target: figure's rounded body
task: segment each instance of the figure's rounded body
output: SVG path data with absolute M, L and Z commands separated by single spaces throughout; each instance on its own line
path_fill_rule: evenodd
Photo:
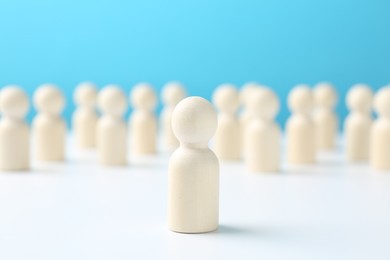
M 0 120 L 0 170 L 8 170 L 12 171 L 17 170 L 27 170 L 30 166 L 30 148 L 30 144 L 29 129 L 28 125 L 24 122 L 20 120 L 17 121 L 8 119 L 9 118 L 4 118 Z
M 194 149 L 190 147 L 180 146 L 172 155 L 169 164 L 169 208 L 168 215 L 169 223 L 169 228 L 174 231 L 184 233 L 198 233 L 209 232 L 217 229 L 218 225 L 219 177 L 219 165 L 218 160 L 214 153 L 208 148 Z
M 287 143 L 287 159 L 290 163 L 297 164 L 310 164 L 315 162 L 316 149 L 315 136 L 315 127 L 311 119 L 304 115 L 297 114 L 293 115 L 288 119 L 286 127 Z
M 346 154 L 347 160 L 352 161 L 365 161 L 369 159 L 370 135 L 371 128 L 372 122 L 372 118 L 368 114 L 358 113 L 352 113 L 346 117 L 344 129 L 345 133 L 345 144 Z
M 246 163 L 249 171 L 254 172 L 276 172 L 280 170 L 280 145 L 281 133 L 278 125 L 271 121 L 269 122 L 259 119 L 255 119 L 248 125 L 245 136 L 246 158 Z
M 73 130 L 75 134 L 76 142 L 80 148 L 94 148 L 96 145 L 96 131 L 98 116 L 95 111 L 91 110 L 92 109 L 80 107 L 74 112 L 72 120 Z
M 229 115 L 225 114 L 218 115 L 218 125 L 216 133 L 214 137 L 214 150 L 216 154 L 220 160 L 239 160 L 241 156 L 241 139 L 240 124 L 238 119 Z
M 337 133 L 338 121 L 337 117 L 332 110 L 321 109 L 315 113 L 314 117 L 314 121 L 316 129 L 316 143 L 319 150 L 325 151 L 333 149 L 335 146 L 335 142 L 337 138 Z
M 167 107 L 166 107 L 162 110 L 160 118 L 163 130 L 163 137 L 165 148 L 168 151 L 172 151 L 179 147 L 179 142 L 173 132 L 171 124 L 172 118 L 172 113 L 175 107 L 169 106 Z
M 378 170 L 390 170 L 390 120 L 386 119 L 379 119 L 372 125 L 371 136 L 371 151 L 370 162 L 373 167 Z
M 132 144 L 132 152 L 139 155 L 152 154 L 156 153 L 157 133 L 157 121 L 155 115 L 146 111 L 134 111 L 130 118 L 130 130 L 131 136 L 133 136 L 131 144 Z
M 97 131 L 96 136 L 99 160 L 101 164 L 106 165 L 125 165 L 127 162 L 127 129 L 126 124 L 123 120 L 110 116 L 103 116 L 99 121 L 97 125 Z
M 65 122 L 61 117 L 57 116 L 56 117 L 45 114 L 38 114 L 34 119 L 32 125 L 34 132 L 35 153 L 36 159 L 44 161 L 61 161 L 65 159 L 65 150 L 66 130 L 66 126 Z

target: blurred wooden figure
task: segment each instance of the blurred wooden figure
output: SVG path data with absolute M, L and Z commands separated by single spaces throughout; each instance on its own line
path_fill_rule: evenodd
M 0 171 L 20 171 L 28 169 L 30 165 L 30 145 L 29 128 L 27 124 L 24 120 L 29 108 L 29 103 L 28 98 L 24 91 L 19 86 L 11 85 L 3 88 L 0 93 L 0 110 L 2 117 L 0 120 Z
M 44 84 L 38 88 L 34 95 L 34 105 L 38 112 L 32 123 L 33 139 L 35 146 L 35 155 L 37 160 L 46 161 L 63 161 L 65 158 L 66 130 L 66 125 L 61 115 L 65 105 L 65 99 L 61 91 L 57 86 L 50 84 Z
M 165 151 L 173 151 L 179 146 L 179 142 L 173 132 L 171 124 L 173 111 L 176 105 L 186 96 L 186 92 L 183 85 L 178 82 L 169 82 L 163 87 L 162 94 L 162 100 L 164 107 L 161 113 L 160 117 L 163 136 L 163 143 Z
M 306 85 L 302 84 L 295 87 L 290 93 L 288 99 L 288 104 L 292 114 L 288 120 L 286 125 L 287 145 L 287 159 L 290 164 L 310 164 L 315 162 L 316 155 L 315 126 L 311 118 L 311 114 L 313 110 L 313 103 L 312 90 Z
M 255 115 L 251 120 L 246 129 L 245 136 L 245 148 L 246 146 L 245 159 L 246 165 L 249 171 L 254 172 L 277 172 L 280 168 L 280 146 L 281 132 L 279 126 L 273 121 L 278 112 L 280 106 L 278 98 L 272 90 L 264 88 L 254 92 L 249 101 L 248 105 Z
M 88 82 L 84 82 L 79 84 L 76 88 L 74 95 L 74 101 L 77 106 L 76 110 L 73 114 L 72 120 L 73 124 L 74 137 L 77 145 L 79 148 L 86 149 L 94 148 L 96 145 L 96 129 L 97 125 L 98 117 L 96 110 L 97 88 L 93 83 Z
M 122 118 L 127 108 L 127 100 L 122 90 L 116 85 L 108 85 L 102 89 L 98 95 L 98 106 L 102 114 L 101 118 L 98 120 L 96 136 L 97 152 L 98 152 L 99 162 L 104 165 L 123 165 L 127 164 L 127 129 L 126 124 Z
M 371 164 L 374 169 L 381 170 L 390 170 L 390 87 L 385 87 L 380 89 L 375 96 L 374 102 L 374 106 L 375 110 L 378 115 L 378 119 L 376 120 L 372 126 L 371 135 L 371 150 L 370 158 Z
M 213 102 L 215 106 L 219 111 L 218 120 L 218 125 L 217 130 L 214 136 L 214 151 L 220 160 L 239 160 L 241 156 L 241 145 L 240 124 L 238 119 L 236 115 L 239 104 L 239 96 L 237 90 L 235 86 L 231 84 L 223 84 L 218 87 L 215 91 L 213 95 Z
M 156 153 L 157 140 L 157 120 L 155 115 L 154 110 L 157 104 L 157 99 L 156 94 L 151 85 L 144 83 L 140 83 L 133 87 L 130 97 L 131 103 L 134 109 L 134 110 L 130 117 L 129 122 L 131 137 L 130 145 L 132 153 L 136 155 L 145 155 L 152 154 Z
M 314 119 L 316 130 L 316 139 L 317 149 L 320 151 L 328 151 L 334 149 L 335 147 L 337 137 L 338 119 L 336 113 L 333 111 L 337 101 L 337 94 L 333 86 L 330 83 L 322 82 L 315 86 L 314 91 L 315 108 L 314 115 Z
M 372 104 L 373 94 L 371 89 L 368 85 L 362 84 L 357 84 L 350 89 L 347 95 L 346 102 L 350 112 L 345 121 L 344 132 L 345 130 L 345 136 L 346 156 L 349 161 L 366 161 L 369 159 L 370 133 L 372 122 Z

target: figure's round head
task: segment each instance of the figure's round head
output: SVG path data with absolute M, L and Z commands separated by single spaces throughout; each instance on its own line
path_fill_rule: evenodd
M 28 112 L 29 104 L 28 98 L 26 94 L 19 86 L 14 85 L 10 85 L 3 88 L 0 93 L 0 110 L 1 114 L 5 117 L 10 117 L 18 119 L 22 119 Z
M 321 82 L 316 85 L 314 89 L 314 97 L 316 106 L 328 108 L 332 108 L 336 105 L 337 99 L 337 94 L 334 87 L 331 83 L 325 82 Z
M 132 105 L 137 109 L 154 110 L 157 104 L 157 99 L 156 94 L 153 88 L 150 84 L 146 83 L 140 83 L 136 85 L 135 85 L 132 91 L 131 90 L 130 100 Z
M 180 142 L 189 143 L 207 143 L 211 139 L 215 132 L 217 127 L 217 115 L 215 110 L 211 104 L 205 99 L 200 97 L 192 96 L 194 97 L 188 97 L 179 102 L 175 108 L 172 115 L 172 128 L 174 133 Z
M 231 84 L 222 84 L 214 91 L 213 98 L 213 102 L 217 109 L 223 112 L 230 113 L 235 113 L 238 108 L 239 104 L 239 97 L 238 92 L 235 86 Z
M 249 101 L 249 97 L 251 96 L 251 93 L 257 89 L 262 87 L 263 86 L 256 82 L 246 82 L 241 88 L 239 96 L 240 102 L 243 106 L 246 106 Z
M 77 86 L 74 95 L 74 100 L 75 102 L 78 106 L 93 107 L 96 105 L 97 93 L 97 89 L 96 85 L 90 82 L 83 82 L 78 85 Z
M 371 111 L 372 107 L 373 93 L 371 89 L 368 85 L 364 84 L 356 84 L 349 90 L 347 94 L 346 101 L 347 105 L 350 110 L 364 112 L 362 113 L 367 113 Z
M 127 101 L 125 95 L 119 86 L 115 85 L 108 85 L 101 90 L 98 95 L 98 105 L 103 114 L 105 114 L 118 117 L 122 116 L 126 110 L 127 106 Z
M 39 87 L 35 93 L 33 98 L 34 104 L 37 110 L 41 113 L 53 115 L 59 115 L 62 111 L 64 109 L 65 103 L 65 99 L 62 93 L 59 88 L 55 85 L 51 84 L 44 84 Z
M 261 88 L 254 92 L 249 99 L 248 108 L 251 112 L 252 113 L 266 119 L 273 119 L 277 114 L 279 110 L 280 106 L 280 104 L 278 98 L 274 92 L 271 89 L 267 88 Z
M 182 100 L 186 96 L 186 92 L 184 86 L 179 82 L 172 81 L 164 85 L 162 92 L 162 100 L 165 106 L 166 105 L 175 105 Z
M 306 114 L 311 112 L 313 107 L 313 98 L 312 91 L 308 85 L 304 84 L 300 84 L 293 88 L 288 97 L 288 105 L 291 111 L 297 113 L 304 113 Z
M 384 116 L 382 117 L 390 118 L 390 86 L 386 87 L 381 88 L 377 93 L 376 93 L 374 101 L 374 106 L 375 110 L 379 116 Z

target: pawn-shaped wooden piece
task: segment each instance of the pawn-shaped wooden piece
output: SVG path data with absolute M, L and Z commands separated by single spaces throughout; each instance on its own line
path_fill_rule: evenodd
M 278 112 L 280 106 L 278 98 L 272 90 L 268 89 L 262 89 L 255 92 L 248 103 L 249 108 L 256 114 L 251 120 L 246 129 L 245 138 L 245 145 L 246 149 L 245 154 L 245 160 L 248 170 L 252 172 L 275 172 L 279 171 L 280 165 L 280 146 L 281 132 L 279 126 L 275 123 L 274 119 Z
M 313 107 L 313 103 L 312 90 L 306 85 L 302 84 L 295 87 L 290 93 L 288 99 L 288 105 L 292 114 L 288 120 L 286 125 L 287 147 L 287 159 L 290 164 L 310 164 L 315 162 L 316 155 L 315 126 L 311 118 L 311 115 Z
M 34 95 L 33 99 L 35 107 L 38 112 L 32 123 L 33 139 L 35 146 L 35 155 L 37 160 L 46 161 L 63 161 L 65 157 L 66 129 L 66 125 L 61 115 L 65 105 L 65 99 L 61 91 L 57 86 L 50 84 L 44 84 L 37 89 Z
M 146 83 L 140 83 L 135 86 L 132 91 L 130 97 L 131 103 L 134 109 L 130 117 L 129 122 L 131 136 L 131 140 L 130 144 L 132 153 L 136 155 L 145 155 L 152 154 L 156 153 L 157 137 L 157 120 L 155 115 L 154 110 L 157 104 L 157 99 L 156 94 L 152 87 Z
M 29 128 L 24 119 L 24 118 L 28 111 L 29 107 L 28 97 L 20 87 L 14 85 L 3 87 L 0 93 L 0 111 L 2 115 L 0 122 L 0 171 L 19 171 L 28 169 L 30 164 L 30 147 Z
M 317 150 L 322 151 L 327 151 L 332 150 L 335 146 L 337 135 L 338 121 L 337 116 L 334 110 L 337 100 L 337 94 L 333 86 L 329 83 L 324 82 L 316 85 L 314 89 L 315 110 L 313 116 L 316 128 L 316 140 Z
M 214 137 L 214 151 L 220 160 L 239 160 L 241 155 L 241 143 L 240 124 L 237 118 L 236 114 L 239 104 L 239 96 L 237 90 L 235 86 L 231 84 L 223 84 L 218 87 L 215 91 L 213 95 L 213 102 L 216 107 L 219 111 L 218 120 L 218 125 L 217 130 Z
M 208 147 L 208 143 L 216 131 L 217 125 L 217 116 L 216 112 L 210 103 L 206 100 L 200 97 L 189 97 L 180 101 L 174 110 L 172 117 L 172 126 L 175 134 L 180 142 L 180 146 L 172 155 L 169 162 L 169 183 L 168 220 L 169 228 L 173 231 L 184 233 L 200 233 L 212 231 L 218 229 L 219 195 L 219 163 L 217 157 Z
M 86 149 L 94 148 L 96 145 L 96 129 L 98 118 L 96 110 L 97 88 L 93 83 L 88 82 L 84 82 L 79 84 L 76 88 L 74 95 L 74 101 L 77 106 L 77 108 L 73 115 L 72 119 L 74 136 L 76 143 L 79 148 Z
M 104 165 L 118 166 L 127 164 L 127 127 L 125 122 L 122 118 L 127 108 L 127 102 L 126 97 L 122 90 L 117 85 L 108 85 L 101 90 L 98 95 L 98 107 L 102 113 L 101 117 L 98 121 L 96 132 L 96 142 L 99 162 Z
M 345 121 L 344 131 L 345 133 L 345 144 L 346 156 L 349 161 L 365 161 L 369 159 L 370 133 L 372 122 L 372 104 L 373 94 L 371 88 L 364 84 L 357 84 L 351 88 L 347 95 L 346 102 L 350 112 Z
M 375 96 L 374 103 L 374 109 L 378 115 L 378 119 L 374 123 L 372 126 L 371 133 L 370 161 L 373 168 L 377 170 L 390 170 L 390 87 L 385 87 L 380 89 Z
M 179 146 L 179 142 L 173 132 L 171 124 L 172 116 L 173 111 L 178 102 L 180 102 L 186 96 L 186 92 L 183 86 L 178 82 L 168 82 L 164 87 L 162 91 L 162 100 L 164 107 L 161 113 L 160 117 L 163 136 L 163 143 L 165 151 L 173 151 Z

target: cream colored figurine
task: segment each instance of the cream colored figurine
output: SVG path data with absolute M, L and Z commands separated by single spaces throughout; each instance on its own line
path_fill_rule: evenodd
M 244 134 L 244 130 L 246 125 L 247 125 L 251 118 L 252 114 L 247 105 L 248 105 L 249 99 L 254 91 L 259 90 L 257 89 L 263 88 L 263 86 L 255 82 L 248 82 L 242 86 L 239 96 L 242 110 L 240 114 L 240 121 L 242 132 L 242 134 Z
M 357 84 L 351 88 L 347 95 L 347 99 L 346 102 L 350 112 L 345 121 L 344 132 L 345 130 L 345 136 L 346 156 L 349 161 L 365 161 L 369 159 L 370 133 L 372 122 L 372 104 L 373 94 L 371 88 L 364 84 Z
M 208 147 L 208 143 L 216 131 L 217 125 L 217 115 L 211 104 L 206 100 L 200 97 L 189 97 L 179 102 L 174 111 L 172 117 L 172 126 L 175 134 L 180 142 L 180 146 L 172 155 L 170 159 L 168 172 L 169 176 L 169 183 L 168 220 L 169 228 L 173 231 L 184 233 L 200 233 L 212 231 L 218 229 L 219 202 L 219 163 L 217 157 Z
M 295 87 L 290 93 L 288 99 L 288 104 L 292 114 L 290 118 L 288 119 L 286 127 L 287 143 L 287 159 L 289 163 L 296 164 L 310 164 L 315 162 L 316 154 L 315 131 L 315 125 L 311 118 L 311 115 L 313 107 L 313 103 L 312 90 L 306 85 L 301 84 Z
M 255 92 L 250 99 L 248 105 L 251 111 L 253 111 L 256 116 L 253 117 L 246 128 L 245 139 L 245 145 L 246 149 L 245 154 L 245 162 L 249 171 L 254 172 L 275 172 L 279 171 L 280 165 L 280 146 L 281 132 L 279 126 L 274 121 L 274 119 L 279 110 L 279 106 L 280 106 L 278 98 L 272 90 L 265 88 Z
M 76 88 L 74 95 L 74 101 L 77 106 L 77 108 L 73 115 L 72 121 L 73 125 L 74 136 L 77 146 L 83 149 L 94 148 L 96 143 L 96 129 L 98 118 L 96 110 L 97 88 L 93 83 L 88 82 L 84 82 L 79 84 Z
M 65 122 L 61 116 L 61 112 L 63 111 L 65 104 L 65 100 L 63 94 L 57 86 L 50 84 L 44 84 L 38 88 L 34 95 L 34 105 L 38 112 L 32 123 L 33 139 L 35 146 L 35 155 L 37 160 L 46 161 L 63 161 L 65 158 L 66 126 Z
M 126 124 L 122 118 L 127 108 L 127 100 L 122 90 L 117 85 L 108 85 L 102 89 L 98 95 L 98 106 L 103 116 L 98 120 L 96 136 L 97 151 L 100 163 L 104 165 L 123 165 L 127 164 L 127 129 Z
M 28 111 L 29 107 L 28 97 L 20 87 L 14 85 L 10 85 L 3 88 L 0 93 L 0 110 L 2 117 L 0 120 L 0 171 L 19 171 L 28 169 L 30 164 L 30 147 L 29 128 L 24 119 L 24 118 Z
M 162 129 L 163 137 L 163 143 L 165 151 L 173 151 L 179 146 L 179 142 L 173 132 L 171 124 L 172 116 L 173 111 L 178 102 L 182 100 L 186 96 L 186 92 L 183 86 L 178 82 L 168 82 L 164 87 L 162 91 L 162 100 L 164 107 L 161 113 L 160 117 Z
M 237 90 L 235 86 L 230 84 L 223 84 L 218 87 L 215 91 L 213 95 L 213 102 L 219 111 L 218 120 L 218 127 L 214 137 L 214 151 L 220 160 L 239 160 L 241 156 L 241 143 L 240 124 L 238 120 L 236 115 L 239 104 L 239 96 Z
M 154 110 L 157 104 L 157 98 L 154 90 L 149 84 L 145 83 L 140 83 L 133 87 L 130 98 L 131 103 L 134 108 L 134 110 L 130 117 L 129 122 L 131 138 L 130 143 L 132 153 L 136 155 L 145 155 L 152 154 L 156 153 L 157 137 L 157 120 L 155 115 Z
M 385 87 L 380 89 L 375 96 L 374 103 L 374 108 L 378 115 L 378 119 L 373 123 L 371 131 L 371 150 L 370 158 L 371 164 L 374 169 L 381 170 L 390 170 L 390 87 Z
M 315 104 L 314 119 L 316 130 L 316 139 L 317 149 L 320 151 L 326 151 L 334 149 L 337 137 L 338 119 L 336 114 L 333 110 L 336 104 L 337 100 L 337 94 L 334 88 L 330 83 L 323 82 L 316 85 L 314 89 L 314 96 Z

